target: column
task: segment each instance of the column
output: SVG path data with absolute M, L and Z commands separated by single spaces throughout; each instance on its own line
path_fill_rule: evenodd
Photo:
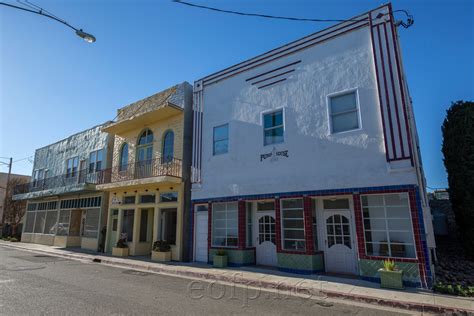
M 239 200 L 238 203 L 238 249 L 242 250 L 246 248 L 246 202 L 243 200 Z
M 304 219 L 305 238 L 306 246 L 306 254 L 310 255 L 314 254 L 313 232 L 312 213 L 312 201 L 310 197 L 306 196 L 303 197 Z
M 281 252 L 282 249 L 281 244 L 281 222 L 280 205 L 280 201 L 279 197 L 275 197 L 275 219 L 276 239 L 276 245 L 277 253 Z

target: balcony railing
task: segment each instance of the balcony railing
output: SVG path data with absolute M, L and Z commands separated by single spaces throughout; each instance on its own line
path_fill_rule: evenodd
M 16 185 L 14 189 L 14 194 L 21 194 L 40 191 L 62 187 L 78 184 L 96 184 L 106 181 L 100 178 L 105 175 L 101 171 L 89 173 L 87 169 L 82 169 L 84 170 L 75 171 L 68 174 L 64 174 L 30 182 L 24 184 Z
M 116 166 L 100 171 L 101 174 L 98 178 L 102 181 L 97 183 L 99 184 L 112 183 L 131 180 L 163 176 L 168 176 L 181 178 L 182 174 L 182 160 L 175 158 L 166 158 L 160 157 L 154 159 Z

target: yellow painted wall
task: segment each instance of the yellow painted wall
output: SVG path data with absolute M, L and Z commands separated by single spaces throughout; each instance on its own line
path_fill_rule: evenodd
M 118 208 L 119 212 L 117 236 L 117 241 L 120 237 L 121 229 L 123 221 L 123 210 L 134 209 L 134 224 L 133 241 L 128 243 L 131 256 L 150 255 L 152 243 L 158 240 L 161 235 L 161 228 L 159 224 L 161 221 L 161 209 L 170 208 L 177 208 L 177 214 L 176 241 L 176 246 L 172 246 L 172 260 L 180 261 L 182 257 L 181 251 L 182 235 L 183 207 L 183 191 L 182 184 L 162 184 L 144 185 L 130 188 L 113 190 L 111 192 L 109 202 L 109 216 L 113 213 L 110 211 Z M 152 215 L 150 212 L 148 231 L 152 231 L 151 240 L 148 242 L 139 242 L 140 217 L 141 213 L 139 210 L 144 208 L 153 209 Z M 159 193 L 178 192 L 178 201 L 165 203 L 159 202 Z M 146 194 L 155 194 L 157 203 L 151 203 L 139 204 L 139 196 Z M 135 195 L 136 204 L 114 204 L 113 200 L 123 201 L 123 196 Z M 109 217 L 109 224 L 107 231 L 112 232 L 112 222 Z M 106 246 L 109 242 L 110 234 L 107 234 Z M 106 251 L 110 252 L 112 249 L 107 248 Z
M 119 165 L 120 161 L 120 151 L 124 142 L 128 143 L 129 151 L 129 156 L 128 163 L 134 163 L 136 154 L 136 145 L 140 134 L 148 127 L 153 133 L 153 150 L 154 154 L 153 158 L 161 157 L 163 138 L 166 131 L 171 130 L 174 132 L 174 158 L 183 159 L 183 114 L 179 114 L 168 119 L 156 122 L 145 127 L 143 126 L 137 126 L 137 128 L 124 133 L 120 133 L 120 135 L 115 135 L 115 138 L 113 154 L 113 166 L 115 167 Z

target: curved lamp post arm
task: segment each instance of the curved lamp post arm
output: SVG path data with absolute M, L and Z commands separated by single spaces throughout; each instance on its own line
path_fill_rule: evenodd
M 0 2 L 0 5 L 2 5 L 13 8 L 33 13 L 39 15 L 41 15 L 54 20 L 61 23 L 74 30 L 77 35 L 82 38 L 86 41 L 90 43 L 96 42 L 96 38 L 91 34 L 85 32 L 81 29 L 78 29 L 68 23 L 67 22 L 47 13 L 45 13 L 42 9 L 36 10 L 34 10 L 18 6 L 3 2 Z

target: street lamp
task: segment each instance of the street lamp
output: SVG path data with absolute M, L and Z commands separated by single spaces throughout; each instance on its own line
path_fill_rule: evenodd
M 0 4 L 8 7 L 17 9 L 33 13 L 44 16 L 59 22 L 67 26 L 75 31 L 76 35 L 80 37 L 88 43 L 92 43 L 96 41 L 96 39 L 93 35 L 83 31 L 83 30 L 74 27 L 65 21 L 57 17 L 45 10 L 35 5 L 30 2 L 26 1 L 27 3 L 19 2 L 30 7 L 28 8 L 22 7 L 3 2 L 0 2 Z

